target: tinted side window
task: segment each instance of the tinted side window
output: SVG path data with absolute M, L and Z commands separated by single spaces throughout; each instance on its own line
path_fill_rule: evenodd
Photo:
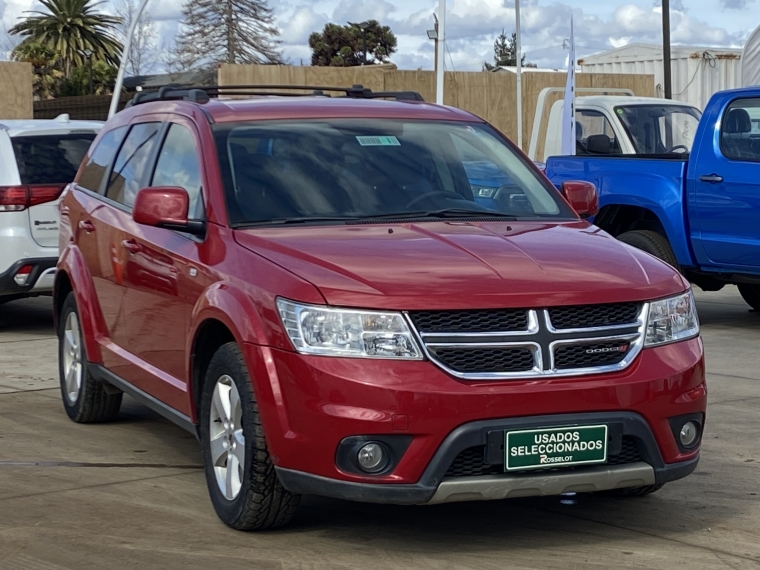
M 126 127 L 119 127 L 103 135 L 91 155 L 90 158 L 82 172 L 78 181 L 79 186 L 95 192 L 99 192 L 103 178 L 108 167 L 115 155 L 126 131 Z
M 760 162 L 760 133 L 756 125 L 760 125 L 760 98 L 752 99 L 739 99 L 730 104 L 724 116 L 721 128 L 721 149 L 724 155 L 728 158 L 741 161 Z
M 194 137 L 188 129 L 178 124 L 172 124 L 159 155 L 151 186 L 183 187 L 188 193 L 190 198 L 189 214 L 190 218 L 202 218 L 201 177 L 199 161 Z
M 580 155 L 621 154 L 619 143 L 616 139 L 613 129 L 609 121 L 601 112 L 586 110 L 576 111 L 576 154 Z
M 146 168 L 161 125 L 160 123 L 144 123 L 134 125 L 129 132 L 116 158 L 115 164 L 111 175 L 105 197 L 132 208 L 137 192 L 140 190 L 145 177 Z
M 13 137 L 12 142 L 22 184 L 70 183 L 74 179 L 81 163 L 96 135 L 93 131 L 92 134 L 53 135 Z

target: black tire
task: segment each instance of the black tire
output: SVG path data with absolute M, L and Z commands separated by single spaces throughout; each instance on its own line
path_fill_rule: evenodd
M 211 501 L 218 516 L 227 525 L 238 530 L 261 530 L 283 526 L 291 520 L 300 502 L 300 496 L 287 491 L 280 482 L 270 458 L 260 417 L 250 378 L 241 352 L 236 343 L 228 343 L 220 348 L 212 358 L 206 374 L 202 393 L 200 419 L 200 432 L 206 479 Z M 230 500 L 226 498 L 216 479 L 211 449 L 210 421 L 214 391 L 217 382 L 225 376 L 231 377 L 240 396 L 242 430 L 245 441 L 245 455 L 243 463 L 241 486 L 238 494 Z
M 760 311 L 760 286 L 748 284 L 739 284 L 738 287 L 740 293 L 745 302 L 749 305 L 756 311 Z
M 680 267 L 667 238 L 654 231 L 644 230 L 634 230 L 622 234 L 616 239 L 652 255 L 667 263 L 680 272 Z
M 643 497 L 656 492 L 664 486 L 664 484 L 658 484 L 646 486 L 618 489 L 603 492 L 605 495 L 622 498 L 628 498 Z
M 78 327 L 78 356 L 81 369 L 81 380 L 75 398 L 70 398 L 66 383 L 66 372 L 64 368 L 64 353 L 66 349 L 65 337 L 66 327 L 70 315 L 75 315 L 77 323 L 81 324 L 74 294 L 70 292 L 64 301 L 59 318 L 58 326 L 59 352 L 59 374 L 61 393 L 64 408 L 69 418 L 78 423 L 95 423 L 111 421 L 117 417 L 122 401 L 123 393 L 111 387 L 107 388 L 90 374 L 87 368 L 87 358 L 80 327 Z

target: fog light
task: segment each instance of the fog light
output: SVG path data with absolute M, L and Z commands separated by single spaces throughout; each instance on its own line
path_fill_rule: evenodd
M 358 463 L 361 469 L 368 473 L 376 473 L 383 470 L 388 464 L 389 455 L 386 448 L 381 444 L 372 442 L 365 445 L 360 448 L 357 457 Z
M 687 421 L 681 428 L 679 436 L 680 442 L 684 448 L 691 448 L 696 442 L 699 435 L 699 427 L 694 421 Z

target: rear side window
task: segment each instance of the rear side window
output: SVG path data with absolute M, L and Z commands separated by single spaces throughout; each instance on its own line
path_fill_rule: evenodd
M 145 178 L 146 170 L 152 151 L 158 137 L 161 123 L 141 123 L 133 126 L 126 138 L 117 156 L 110 178 L 106 193 L 107 198 L 131 208 Z
M 751 99 L 740 99 L 731 103 L 724 117 L 721 128 L 721 150 L 727 158 L 740 161 L 755 162 L 760 162 L 760 97 Z
M 90 158 L 82 172 L 78 184 L 82 187 L 94 192 L 100 192 L 102 182 L 106 171 L 108 167 L 113 160 L 125 133 L 127 126 L 122 126 L 104 134 L 91 154 Z
M 80 134 L 31 136 L 12 137 L 12 143 L 22 184 L 61 184 L 73 182 L 80 165 L 96 135 L 95 133 L 84 133 Z

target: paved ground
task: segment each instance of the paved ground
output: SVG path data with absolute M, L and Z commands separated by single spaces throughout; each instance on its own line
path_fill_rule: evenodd
M 701 464 L 693 477 L 669 485 L 651 498 L 623 501 L 590 496 L 419 507 L 372 506 L 315 498 L 305 499 L 293 525 L 285 530 L 250 535 L 226 529 L 216 518 L 207 497 L 198 446 L 190 436 L 130 401 L 124 405 L 121 422 L 97 426 L 74 425 L 66 418 L 58 398 L 56 353 L 48 303 L 43 299 L 0 306 L 0 570 L 160 568 L 189 570 L 195 568 L 324 569 L 575 568 L 760 568 L 760 314 L 750 313 L 733 287 L 723 292 L 697 295 L 708 357 L 710 410 Z

